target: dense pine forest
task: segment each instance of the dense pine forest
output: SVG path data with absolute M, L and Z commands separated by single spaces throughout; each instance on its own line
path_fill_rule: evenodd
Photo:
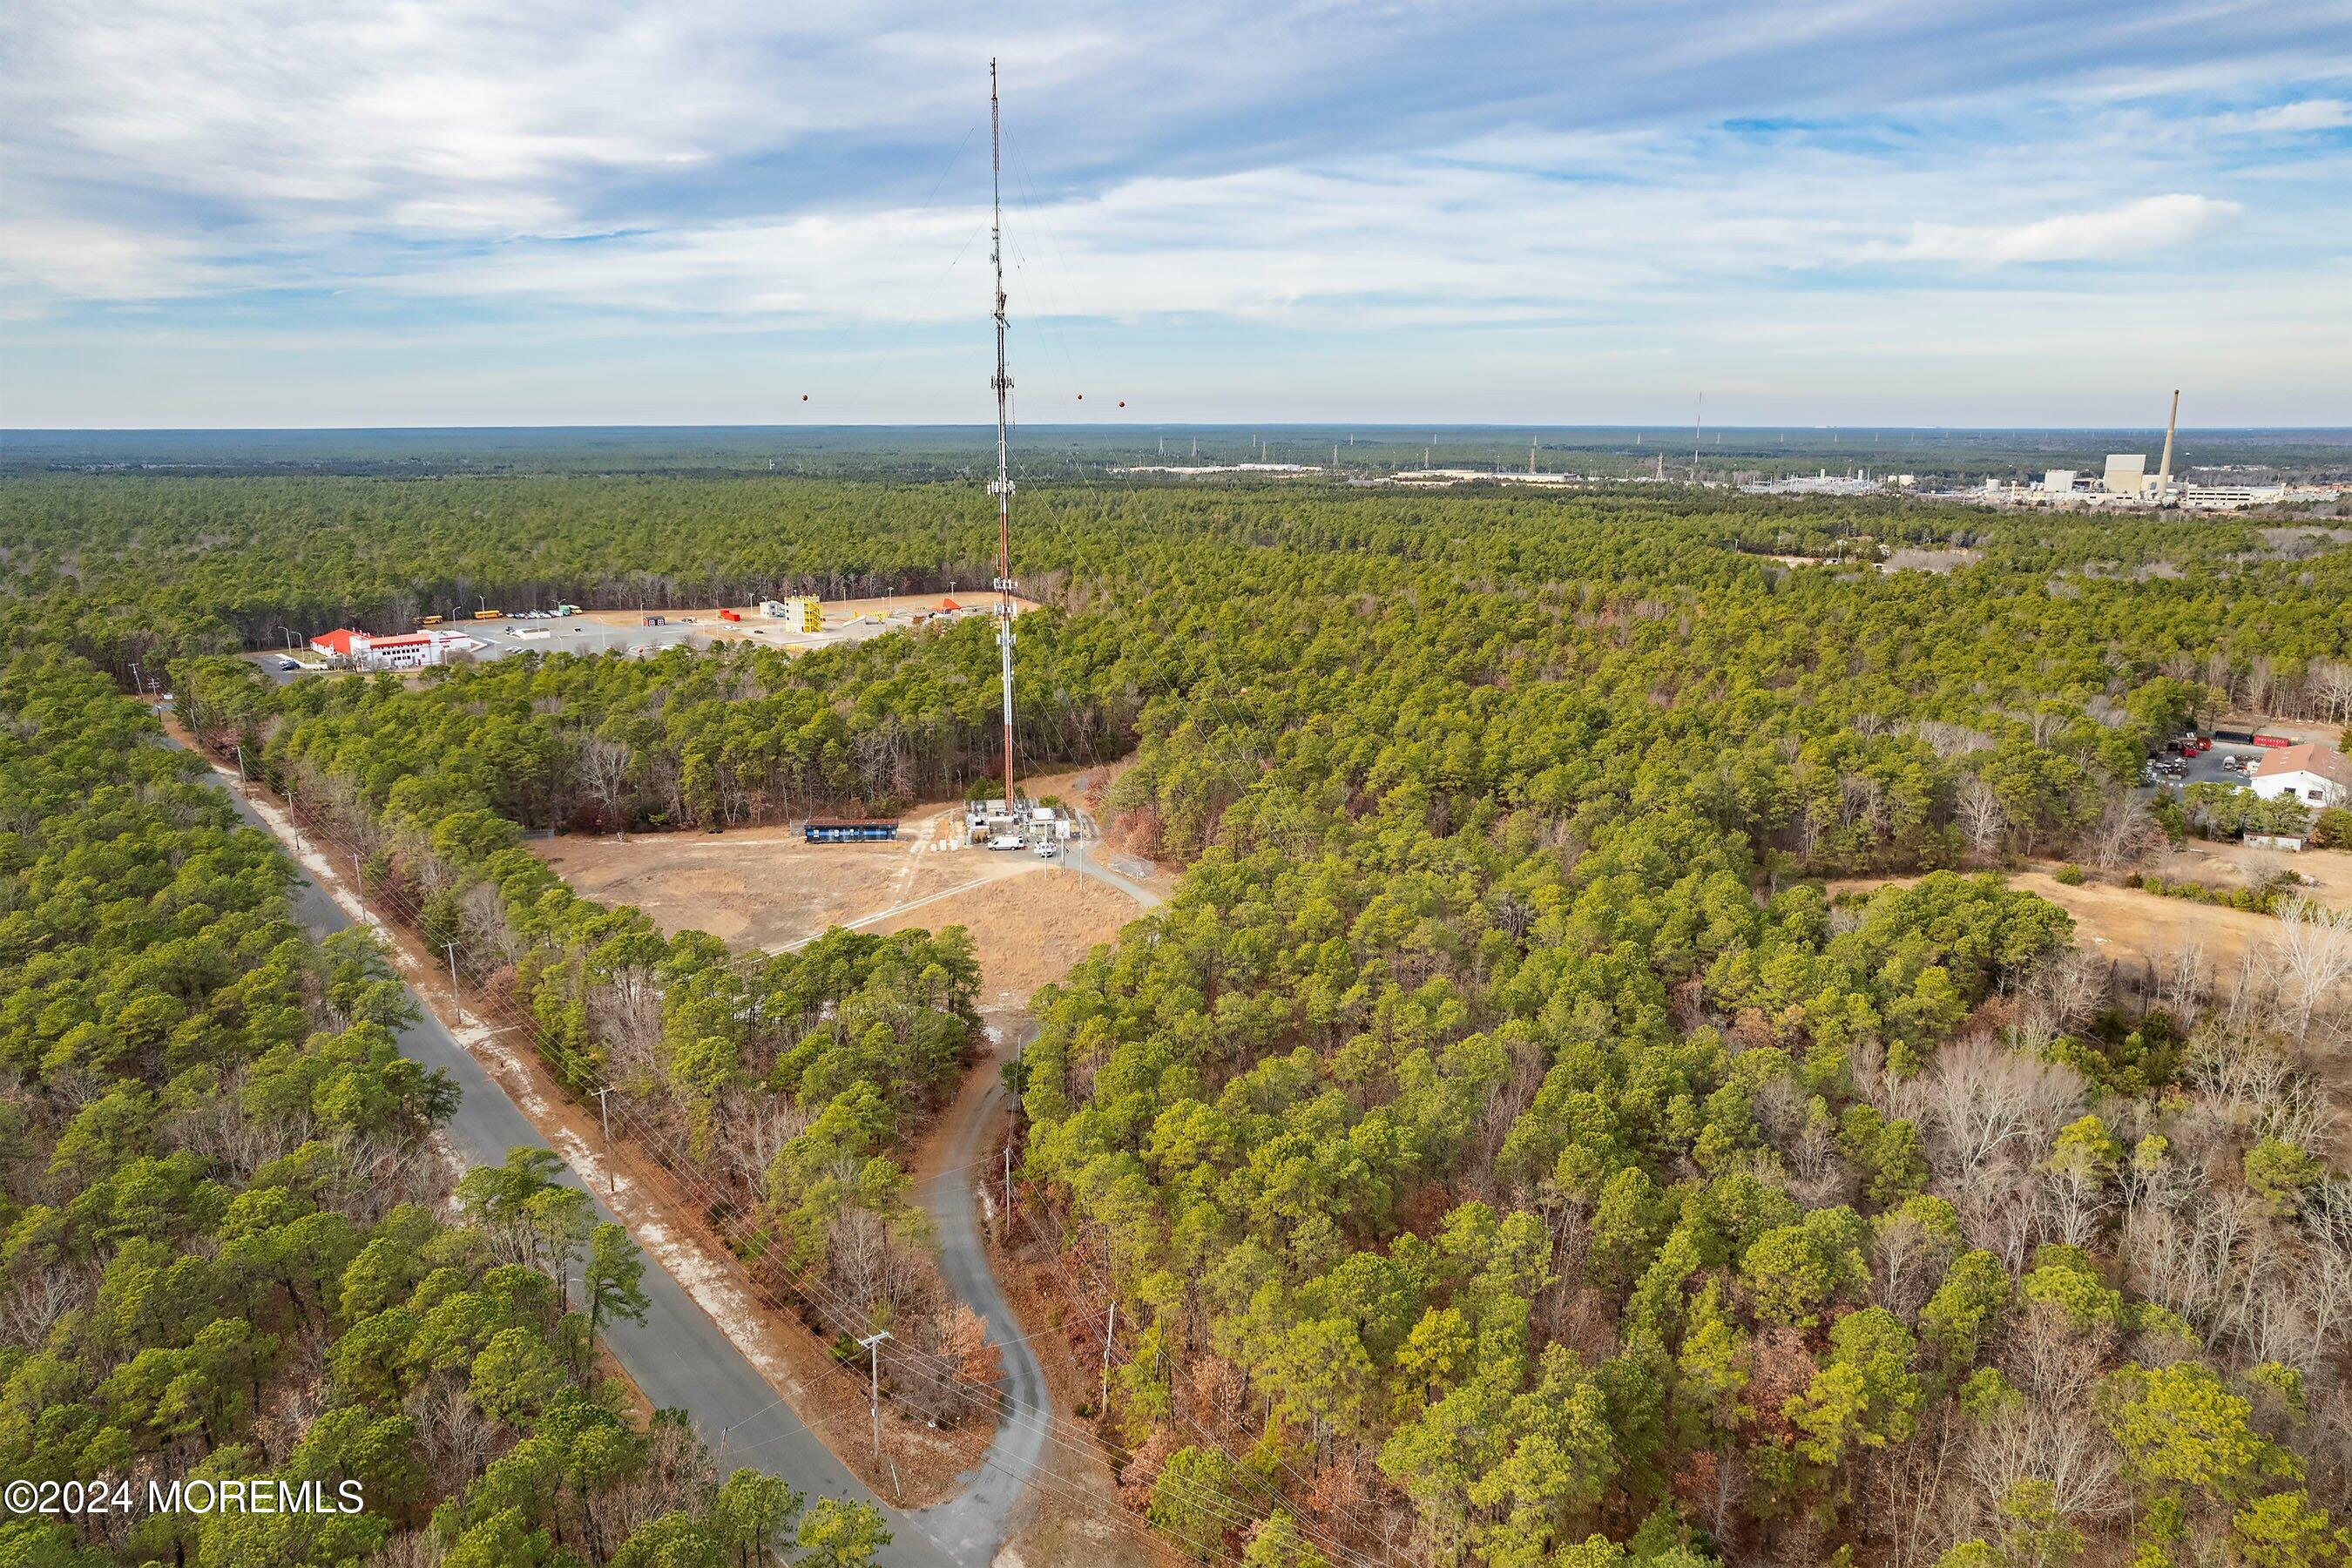
M 0 1165 L 0 1469 L 11 1481 L 145 1486 L 151 1478 L 311 1483 L 357 1508 L 260 1513 L 12 1506 L 0 1526 L 0 1561 L 23 1564 L 436 1563 L 497 1568 L 523 1563 L 727 1563 L 761 1551 L 856 1542 L 874 1521 L 747 1470 L 720 1479 L 700 1442 L 672 1415 L 640 1417 L 598 1357 L 596 1327 L 644 1312 L 643 1260 L 619 1226 L 595 1224 L 584 1192 L 552 1181 L 553 1157 L 528 1152 L 453 1180 L 432 1131 L 454 1108 L 454 1088 L 394 1048 L 412 1007 L 374 940 L 357 931 L 314 943 L 289 918 L 292 867 L 163 735 L 150 711 L 70 655 L 32 648 L 0 665 L 0 855 L 8 874 L 0 931 L 4 1152 Z
M 1053 1216 L 1072 1289 L 1120 1302 L 1108 1408 L 1092 1412 L 1131 1506 L 1202 1562 L 1310 1564 L 2339 1563 L 2352 1548 L 2352 1198 L 2323 1080 L 2352 1039 L 2323 921 L 2282 900 L 2278 961 L 2230 977 L 2182 962 L 2158 995 L 2117 994 L 2062 910 L 2001 880 L 2030 858 L 2120 879 L 2169 837 L 2234 831 L 2213 804 L 2137 789 L 2147 752 L 2200 715 L 2352 718 L 2352 536 L 2273 521 L 2010 517 L 1895 502 L 1785 502 L 1661 486 L 1574 495 L 1038 487 L 1022 492 L 1021 750 L 1035 767 L 1134 759 L 1097 805 L 1121 844 L 1185 868 L 1175 898 L 1042 994 L 1021 1074 L 1024 1197 Z M 548 657 L 276 686 L 241 650 L 467 603 L 695 605 L 785 592 L 928 591 L 986 578 L 978 491 L 964 484 L 539 476 L 486 479 L 28 478 L 0 486 L 6 749 L 8 1163 L 0 1442 L 18 1472 L 71 1477 L 244 1449 L 292 1476 L 374 1462 L 403 1504 L 283 1559 L 497 1544 L 619 1562 L 665 1531 L 747 1546 L 790 1539 L 797 1509 L 606 1395 L 560 1257 L 601 1266 L 625 1310 L 626 1242 L 566 1230 L 527 1168 L 446 1182 L 419 1151 L 446 1098 L 392 1052 L 381 957 L 304 942 L 285 922 L 285 867 L 196 787 L 109 680 L 166 668 L 182 721 L 365 858 L 362 879 L 532 1021 L 537 1048 L 566 1085 L 612 1084 L 674 1163 L 709 1182 L 730 1242 L 831 1331 L 888 1321 L 914 1342 L 896 1394 L 953 1421 L 974 1356 L 908 1196 L 908 1139 L 971 1059 L 976 973 L 961 933 L 834 937 L 766 962 L 577 898 L 519 845 L 526 830 L 698 830 L 961 795 L 992 765 L 994 646 L 973 622 L 805 655 L 740 647 L 636 659 Z M 236 1542 L 122 1540 L 15 1523 L 27 1551 L 256 1561 Z M 2340 811 L 2275 825 L 2352 842 Z M 633 1463 L 571 1465 L 587 1433 Z

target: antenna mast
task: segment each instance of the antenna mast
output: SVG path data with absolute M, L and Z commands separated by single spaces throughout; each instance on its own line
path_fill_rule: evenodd
M 1009 504 L 1014 488 L 1009 475 L 1008 399 L 1012 384 L 1006 360 L 1006 299 L 1003 278 L 1001 232 L 1001 115 L 997 89 L 997 63 L 991 59 L 992 192 L 992 258 L 994 279 L 993 316 L 996 354 L 995 374 L 997 476 L 990 489 L 996 499 L 1000 527 L 1000 551 L 996 581 L 1003 716 L 1004 805 L 1008 816 L 1014 812 L 1013 734 L 1013 583 L 1010 563 Z

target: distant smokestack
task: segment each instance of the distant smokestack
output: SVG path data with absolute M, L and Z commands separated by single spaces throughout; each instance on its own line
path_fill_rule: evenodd
M 2158 496 L 2160 500 L 2168 490 L 2179 393 L 2176 388 L 2173 393 L 2165 441 L 2160 464 L 2158 489 Z

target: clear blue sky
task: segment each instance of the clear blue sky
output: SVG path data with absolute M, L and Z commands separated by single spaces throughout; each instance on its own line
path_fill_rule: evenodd
M 1548 4 L 832 5 L 141 3 L 16 0 L 0 10 L 0 426 L 973 421 L 988 417 L 986 59 L 1003 60 L 1014 373 L 1026 418 L 1571 423 L 1685 420 L 1703 389 L 1710 423 L 2152 425 L 2179 384 L 2187 425 L 2352 425 L 2352 15 L 2342 0 Z

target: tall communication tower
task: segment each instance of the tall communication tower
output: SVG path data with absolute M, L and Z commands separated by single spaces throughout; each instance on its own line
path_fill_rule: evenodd
M 996 60 L 991 59 L 992 192 L 992 258 L 994 279 L 993 316 L 996 356 L 992 384 L 996 397 L 997 477 L 989 489 L 997 500 L 1000 529 L 1000 552 L 996 577 L 998 631 L 997 639 L 1001 656 L 1003 719 L 1004 803 L 1007 816 L 1014 813 L 1013 711 L 1014 583 L 1010 565 L 1009 505 L 1014 487 L 1009 474 L 1008 401 L 1013 384 L 1006 366 L 1006 300 L 1002 263 L 1001 222 L 1001 113 L 998 96 Z

